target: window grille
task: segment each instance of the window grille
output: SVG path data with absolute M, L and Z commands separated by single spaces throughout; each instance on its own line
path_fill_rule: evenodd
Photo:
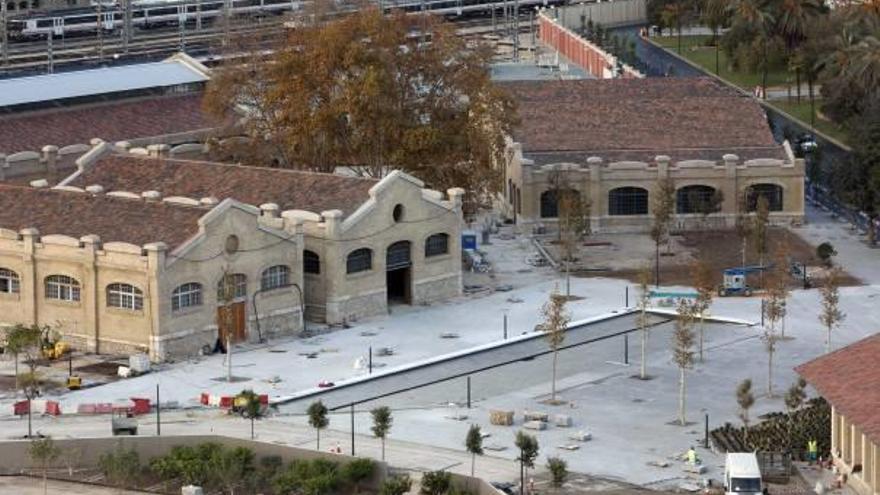
M 350 274 L 364 271 L 368 271 L 372 269 L 372 251 L 367 248 L 361 248 L 350 253 L 347 258 L 347 273 Z
M 448 242 L 449 238 L 448 234 L 442 233 L 434 234 L 428 237 L 425 242 L 425 257 L 428 257 L 446 254 L 449 252 Z
M 71 277 L 63 275 L 53 275 L 46 278 L 45 283 L 46 298 L 65 301 L 80 301 L 80 286 L 79 282 Z
M 143 294 L 141 290 L 129 284 L 117 283 L 107 285 L 107 305 L 110 307 L 133 310 L 143 310 Z
M 289 268 L 284 265 L 275 265 L 263 271 L 261 279 L 261 286 L 262 290 L 271 290 L 289 285 Z
M 200 306 L 202 303 L 202 286 L 198 283 L 186 283 L 176 288 L 172 294 L 172 310 L 175 311 L 189 307 Z
M 0 293 L 19 293 L 20 289 L 20 280 L 17 273 L 8 269 L 0 268 Z

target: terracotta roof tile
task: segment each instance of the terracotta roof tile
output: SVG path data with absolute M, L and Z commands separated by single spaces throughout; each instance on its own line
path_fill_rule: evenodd
M 272 202 L 277 203 L 281 209 L 299 209 L 317 213 L 337 208 L 347 215 L 351 213 L 370 197 L 367 191 L 379 181 L 369 179 L 346 177 L 329 174 L 208 162 L 143 157 L 132 155 L 108 155 L 100 159 L 69 184 L 81 187 L 96 184 L 103 186 L 108 191 L 129 191 L 138 193 L 149 190 L 159 191 L 163 196 L 184 196 L 197 199 L 212 196 L 221 199 L 232 198 L 244 203 L 255 205 Z
M 880 332 L 841 349 L 798 366 L 794 369 L 842 414 L 875 443 L 880 443 Z
M 583 80 L 503 83 L 505 87 L 518 102 L 521 124 L 513 136 L 523 144 L 524 153 L 528 156 L 551 152 L 581 152 L 618 159 L 651 161 L 656 154 L 668 154 L 674 160 L 699 158 L 719 160 L 724 153 L 735 153 L 746 159 L 760 157 L 783 158 L 782 149 L 774 140 L 762 108 L 755 102 L 708 78 L 652 78 L 646 79 Z
M 201 110 L 202 93 L 177 96 L 164 96 L 143 98 L 51 109 L 4 116 L 0 116 L 0 153 L 10 154 L 21 151 L 40 151 L 43 146 L 50 145 L 61 147 L 74 144 L 88 144 L 91 139 L 97 137 L 109 142 L 151 137 L 212 128 L 216 123 Z
M 17 231 L 26 228 L 37 228 L 41 235 L 61 234 L 77 238 L 87 235 L 98 235 L 103 242 L 126 242 L 138 245 L 161 241 L 173 248 L 179 245 L 198 232 L 198 219 L 209 211 L 201 207 L 190 207 L 157 202 L 153 202 L 47 189 L 38 189 L 0 184 L 0 228 Z

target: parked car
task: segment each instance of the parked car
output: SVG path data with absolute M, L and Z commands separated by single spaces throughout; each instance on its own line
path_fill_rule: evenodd
M 318 383 L 318 387 L 321 388 L 329 388 L 334 386 L 335 385 L 332 381 L 323 380 Z
M 815 138 L 815 136 L 809 133 L 805 133 L 800 135 L 796 138 L 795 143 L 797 150 L 804 154 L 810 153 L 814 151 L 818 148 L 818 144 Z

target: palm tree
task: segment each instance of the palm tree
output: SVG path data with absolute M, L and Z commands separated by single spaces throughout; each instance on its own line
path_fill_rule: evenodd
M 719 31 L 729 20 L 730 14 L 728 0 L 706 0 L 701 17 L 704 23 L 711 29 L 713 34 L 712 41 L 715 47 L 715 74 L 719 75 L 719 54 L 720 48 Z
M 797 64 L 791 64 L 791 60 L 795 58 L 795 53 L 800 45 L 804 42 L 810 21 L 819 13 L 820 6 L 818 0 L 783 0 L 778 6 L 778 16 L 776 20 L 776 25 L 777 32 L 782 33 L 791 66 L 795 71 L 797 90 L 797 100 L 800 104 L 801 91 L 800 82 L 801 67 Z
M 769 45 L 775 34 L 774 28 L 775 20 L 771 0 L 736 0 L 733 4 L 732 10 L 733 22 L 744 26 L 754 33 L 754 40 L 760 53 L 760 65 L 762 73 L 762 93 L 766 98 L 766 88 L 768 64 L 768 51 Z

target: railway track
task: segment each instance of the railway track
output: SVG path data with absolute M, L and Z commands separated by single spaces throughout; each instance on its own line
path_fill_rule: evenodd
M 120 36 L 57 38 L 52 40 L 19 43 L 11 47 L 6 61 L 0 61 L 0 77 L 13 77 L 27 73 L 62 70 L 136 61 L 153 60 L 169 56 L 179 51 L 183 51 L 204 61 L 209 65 L 222 59 L 221 49 L 225 37 L 233 38 L 259 32 L 263 35 L 283 32 L 286 18 L 267 18 L 261 22 L 230 27 L 228 31 L 222 27 L 212 26 L 198 30 L 192 29 L 180 30 L 178 26 L 144 33 L 137 33 L 127 44 Z M 467 19 L 454 22 L 459 35 L 469 37 L 479 37 L 495 33 L 505 35 L 508 29 L 502 16 L 498 17 L 494 24 L 490 18 Z M 528 16 L 520 15 L 519 33 L 529 32 Z

